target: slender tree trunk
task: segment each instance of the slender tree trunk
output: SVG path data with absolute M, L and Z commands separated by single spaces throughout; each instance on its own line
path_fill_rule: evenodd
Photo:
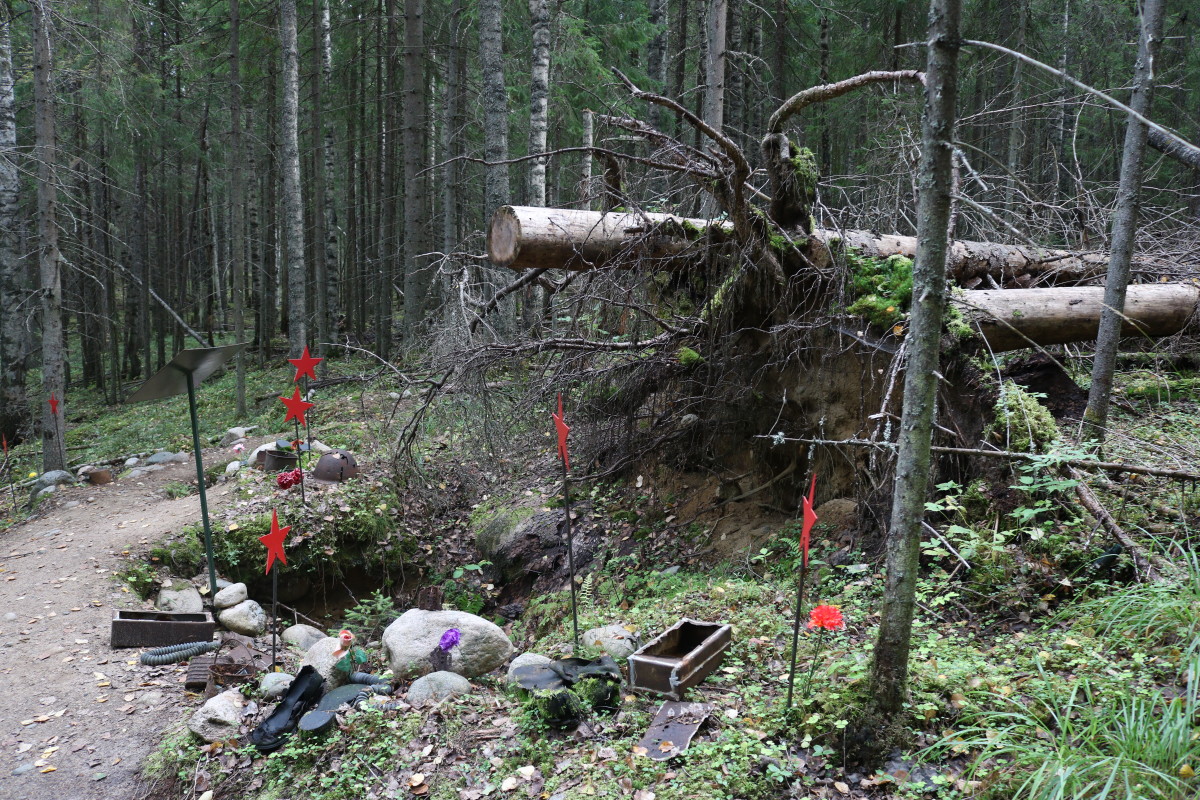
M 375 228 L 383 234 L 376 238 L 382 295 L 377 298 L 374 304 L 379 355 L 385 359 L 391 358 L 394 318 L 393 297 L 395 282 L 398 273 L 397 262 L 402 252 L 398 228 L 397 192 L 399 151 L 398 147 L 399 125 L 397 107 L 400 92 L 399 29 L 396 6 L 399 0 L 386 0 L 386 84 L 381 122 L 383 130 L 378 142 L 380 169 L 375 172 L 375 177 L 382 177 L 382 184 L 377 184 L 375 195 L 382 222 Z
M 586 152 L 582 156 L 581 179 L 581 193 L 582 209 L 589 211 L 593 209 L 593 176 L 592 172 L 593 162 L 593 156 Z M 583 113 L 583 134 L 582 147 L 590 149 L 594 144 L 594 112 L 586 108 Z
M 701 116 L 704 121 L 717 131 L 721 131 L 724 125 L 725 86 L 726 78 L 726 33 L 728 14 L 728 0 L 709 0 L 707 12 L 706 45 L 704 68 L 704 76 L 705 86 Z M 711 217 L 720 211 L 714 198 L 710 195 L 705 195 L 702 204 L 702 216 Z
M 297 45 L 297 17 L 296 0 L 280 0 L 280 41 L 283 69 L 283 93 L 281 113 L 281 148 L 283 178 L 284 236 L 287 260 L 287 290 L 289 310 L 289 350 L 293 357 L 298 357 L 307 341 L 306 269 L 304 255 L 303 199 L 301 189 L 298 118 L 299 108 L 299 57 Z
M 653 84 L 653 92 L 667 92 L 667 52 L 669 31 L 667 26 L 668 4 L 667 0 L 649 0 L 649 21 L 654 34 L 649 44 L 647 58 L 648 74 Z M 666 109 L 658 105 L 651 105 L 650 112 L 652 125 L 660 131 L 664 130 L 667 118 Z
M 946 281 L 947 231 L 951 206 L 952 162 L 951 143 L 954 139 L 960 9 L 959 0 L 930 0 L 927 67 L 917 219 L 918 248 L 914 264 L 913 295 L 902 414 L 891 520 L 886 542 L 886 584 L 879 632 L 875 646 L 869 694 L 884 720 L 900 712 L 906 699 L 908 665 L 922 526 L 928 487 Z
M 1010 94 L 1010 116 L 1008 124 L 1008 136 L 1006 157 L 1007 177 L 1004 202 L 1004 208 L 1011 215 L 1020 217 L 1019 211 L 1028 203 L 1028 197 L 1018 200 L 1017 193 L 1021 172 L 1021 142 L 1026 133 L 1024 129 L 1023 90 L 1024 62 L 1017 60 L 1013 69 L 1012 88 Z M 1029 0 L 1017 0 L 1017 29 L 1013 49 L 1024 53 L 1028 26 Z
M 313 0 L 311 5 L 314 36 L 312 81 L 311 126 L 313 140 L 310 184 L 312 187 L 308 229 L 312 231 L 309 254 L 312 274 L 310 284 L 313 288 L 311 301 L 317 353 L 323 357 L 327 355 L 330 327 L 327 305 L 328 276 L 330 269 L 326 244 L 327 226 L 327 182 L 330 176 L 326 173 L 323 130 L 328 116 L 327 97 L 329 90 L 324 69 L 324 37 L 322 28 L 325 4 L 322 0 Z M 324 362 L 318 366 L 323 375 L 328 364 Z
M 229 236 L 230 258 L 230 278 L 232 285 L 234 340 L 241 343 L 245 338 L 245 244 L 245 200 L 242 143 L 242 112 L 240 54 L 240 0 L 229 0 L 230 49 L 229 63 L 230 98 L 229 185 L 230 227 Z M 247 412 L 245 390 L 245 352 L 237 356 L 236 366 L 235 413 L 239 420 L 245 419 Z
M 38 255 L 41 293 L 43 394 L 42 404 L 43 471 L 66 468 L 64 395 L 65 391 L 65 345 L 61 304 L 62 286 L 61 275 L 62 261 L 58 246 L 56 150 L 55 109 L 52 70 L 50 0 L 34 0 L 30 3 L 33 19 L 35 134 L 34 154 L 37 166 Z M 56 411 L 48 402 L 52 396 L 58 401 Z
M 501 163 L 508 159 L 508 113 L 503 61 L 502 34 L 502 3 L 498 0 L 480 0 L 478 8 L 479 19 L 480 61 L 483 74 L 483 84 L 485 158 L 489 163 L 485 178 L 485 213 L 490 215 L 494 210 L 511 201 L 508 164 Z M 512 301 L 506 301 L 499 313 L 497 327 L 503 332 L 511 332 L 515 322 L 515 310 Z M 504 282 L 498 270 L 489 269 L 489 280 L 497 287 Z
M 529 5 L 533 42 L 530 85 L 531 99 L 528 151 L 531 155 L 545 152 L 547 148 L 549 84 L 551 33 L 550 0 L 529 0 Z M 530 161 L 527 189 L 527 205 L 544 207 L 546 203 L 546 177 L 547 159 L 543 156 Z
M 405 0 L 405 36 L 403 98 L 405 204 L 404 209 L 404 301 L 406 338 L 414 338 L 424 321 L 429 305 L 430 273 L 421 256 L 425 251 L 424 243 L 427 225 L 429 200 L 423 175 L 425 146 L 426 100 L 424 73 L 424 10 L 422 0 Z
M 823 15 L 820 19 L 819 28 L 818 57 L 819 67 L 818 78 L 821 85 L 829 84 L 831 77 L 830 61 L 831 57 L 831 25 L 828 16 Z M 823 104 L 818 112 L 820 124 L 819 145 L 819 164 L 822 175 L 829 175 L 832 171 L 832 163 L 830 121 L 830 117 L 827 104 Z
M 443 170 L 442 251 L 448 254 L 454 252 L 459 242 L 460 194 L 458 157 L 461 153 L 462 122 L 461 117 L 462 85 L 465 68 L 465 50 L 460 43 L 464 37 L 464 0 L 454 0 L 450 16 L 450 33 L 447 53 L 445 95 L 446 99 L 443 129 L 443 147 L 445 164 Z
M 787 72 L 787 57 L 789 50 L 788 35 L 790 24 L 791 13 L 788 0 L 776 0 L 774 16 L 775 35 L 773 52 L 772 75 L 772 92 L 774 100 L 773 106 L 777 108 L 790 96 L 788 89 Z
M 28 412 L 25 396 L 25 343 L 32 336 L 27 314 L 22 311 L 26 293 L 24 283 L 20 250 L 20 213 L 19 200 L 20 178 L 17 163 L 16 107 L 14 88 L 11 41 L 11 8 L 5 2 L 0 8 L 0 432 L 11 442 L 16 442 L 18 430 L 23 427 Z
M 1139 195 L 1143 174 L 1143 159 L 1147 136 L 1146 126 L 1130 116 L 1127 121 L 1113 227 L 1111 254 L 1105 288 L 1105 310 L 1100 322 L 1088 401 L 1084 416 L 1086 434 L 1099 443 L 1104 442 L 1117 353 L 1122 327 L 1122 318 L 1131 271 L 1130 266 L 1138 227 Z M 1141 30 L 1130 108 L 1144 115 L 1149 113 L 1154 90 L 1156 57 L 1163 37 L 1163 0 L 1144 0 L 1141 9 Z
M 321 81 L 324 88 L 322 107 L 323 124 L 321 129 L 323 165 L 323 240 L 326 283 L 316 290 L 324 295 L 324 313 L 327 320 L 327 331 L 320 344 L 322 353 L 328 353 L 328 344 L 338 339 L 341 310 L 340 296 L 342 280 L 342 270 L 339 258 L 338 218 L 334 192 L 335 154 L 334 146 L 335 138 L 333 121 L 329 106 L 329 94 L 332 90 L 332 38 L 329 0 L 320 0 Z M 320 368 L 325 371 L 328 362 L 323 362 Z

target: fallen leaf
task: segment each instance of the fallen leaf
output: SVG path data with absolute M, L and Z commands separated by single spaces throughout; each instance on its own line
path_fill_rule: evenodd
M 665 740 L 661 741 L 658 747 L 662 752 L 666 752 L 676 748 L 672 741 Z
M 517 787 L 518 783 L 516 776 L 510 776 L 505 778 L 501 785 L 501 790 L 507 792 L 511 792 Z
M 835 781 L 834 786 L 837 790 L 843 794 L 848 794 L 850 790 L 849 791 L 849 787 L 846 783 L 839 781 Z
M 639 745 L 635 745 L 632 749 L 632 753 L 636 756 L 644 756 L 648 754 L 648 749 L 644 747 Z
M 414 773 L 409 779 L 408 783 L 412 787 L 417 786 L 425 782 L 425 775 L 422 773 Z

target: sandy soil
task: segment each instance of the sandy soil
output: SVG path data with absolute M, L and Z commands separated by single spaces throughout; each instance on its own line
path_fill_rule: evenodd
M 194 464 L 189 461 L 140 478 L 101 486 L 64 487 L 37 517 L 0 535 L 0 770 L 0 800 L 90 800 L 94 798 L 134 798 L 141 794 L 140 767 L 170 724 L 183 719 L 190 704 L 183 693 L 183 668 L 150 669 L 137 664 L 138 650 L 114 650 L 109 647 L 111 621 L 116 609 L 147 607 L 133 594 L 123 590 L 111 573 L 124 567 L 123 551 L 138 552 L 171 532 L 200 519 L 198 495 L 170 501 L 156 490 L 168 482 L 195 479 Z M 232 485 L 222 484 L 208 490 L 210 510 L 229 500 Z

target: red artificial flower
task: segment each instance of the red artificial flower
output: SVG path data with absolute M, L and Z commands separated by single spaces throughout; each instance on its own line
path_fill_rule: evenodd
M 300 468 L 293 469 L 295 470 L 281 472 L 277 477 L 277 484 L 279 488 L 285 490 L 300 483 L 302 479 L 302 472 Z
M 843 629 L 845 624 L 842 614 L 837 606 L 827 605 L 820 605 L 813 608 L 810 613 L 810 619 L 807 626 L 810 629 L 821 629 L 834 631 Z

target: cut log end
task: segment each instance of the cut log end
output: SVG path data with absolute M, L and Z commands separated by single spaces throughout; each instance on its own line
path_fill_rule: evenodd
M 487 248 L 490 261 L 498 267 L 511 268 L 518 259 L 521 248 L 521 220 L 510 205 L 497 209 L 492 218 L 487 238 Z

